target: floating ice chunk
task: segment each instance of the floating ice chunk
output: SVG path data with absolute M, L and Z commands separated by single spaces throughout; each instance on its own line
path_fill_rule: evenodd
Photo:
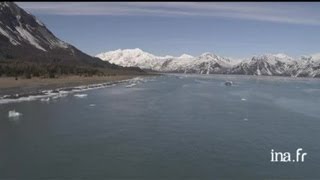
M 16 118 L 22 115 L 22 113 L 17 112 L 14 110 L 8 112 L 8 117 L 11 118 Z
M 245 118 L 242 120 L 247 121 L 248 121 L 248 118 Z
M 59 94 L 58 96 L 53 96 L 52 99 L 54 100 L 59 98 Z
M 91 104 L 88 106 L 92 107 L 96 106 L 96 104 Z
M 48 98 L 44 98 L 40 99 L 40 101 L 45 102 L 49 102 L 50 100 L 49 96 Z
M 70 92 L 63 90 L 59 90 L 60 95 L 61 94 L 66 94 Z
M 4 104 L 16 102 L 39 100 L 43 102 L 48 102 L 50 101 L 49 97 L 52 100 L 56 100 L 56 99 L 65 97 L 72 93 L 85 91 L 95 89 L 111 87 L 115 86 L 120 83 L 125 82 L 129 82 L 126 80 L 121 80 L 111 83 L 94 84 L 86 86 L 81 86 L 66 88 L 61 88 L 53 90 L 44 90 L 38 93 L 22 94 L 8 95 L 0 96 L 0 104 Z M 76 97 L 83 98 L 87 96 L 87 94 L 75 94 L 74 96 Z
M 141 77 L 136 77 L 130 80 L 136 81 L 140 81 L 144 79 Z
M 241 101 L 247 101 L 247 99 L 243 98 L 241 98 Z
M 73 96 L 80 98 L 88 97 L 87 96 L 87 94 L 76 94 Z
M 57 100 L 56 99 L 65 97 L 69 94 L 65 93 L 60 93 L 59 91 L 59 94 L 52 97 L 53 100 Z
M 140 77 L 137 77 L 127 80 L 127 82 L 135 84 L 136 83 L 138 84 L 143 83 L 148 81 L 144 78 Z
M 136 86 L 136 84 L 134 82 L 133 84 L 127 85 L 126 88 L 130 88 Z
M 64 97 L 68 96 L 68 93 L 59 93 L 58 97 Z

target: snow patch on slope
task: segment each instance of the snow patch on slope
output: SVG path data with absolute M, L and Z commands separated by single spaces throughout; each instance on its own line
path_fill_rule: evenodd
M 19 33 L 21 36 L 22 37 L 26 40 L 31 44 L 37 48 L 43 51 L 46 51 L 43 47 L 39 45 L 38 40 L 31 34 L 26 30 L 23 28 L 19 26 L 15 27 L 15 28 Z
M 39 19 L 35 18 L 36 22 L 41 26 L 45 26 Z
M 8 34 L 10 33 L 8 33 L 3 29 L 0 27 L 0 33 L 8 38 L 11 43 L 11 44 L 16 45 L 14 46 L 21 44 L 19 42 L 14 39 L 11 35 Z

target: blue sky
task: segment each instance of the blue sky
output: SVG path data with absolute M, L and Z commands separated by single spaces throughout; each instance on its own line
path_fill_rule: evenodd
M 312 54 L 320 52 L 320 3 L 316 2 L 302 3 L 288 3 L 220 2 L 149 2 L 59 2 L 17 2 L 21 7 L 35 15 L 59 38 L 74 45 L 88 54 L 93 55 L 103 52 L 117 49 L 138 48 L 156 55 L 172 55 L 176 56 L 186 53 L 196 56 L 204 52 L 212 52 L 224 56 L 236 58 L 242 58 L 267 53 L 285 53 L 295 57 Z

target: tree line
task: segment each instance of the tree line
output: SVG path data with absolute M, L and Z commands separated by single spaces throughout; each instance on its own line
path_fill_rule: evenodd
M 11 62 L 5 61 L 1 62 L 0 60 L 0 77 L 23 77 L 29 79 L 33 77 L 55 78 L 56 77 L 64 75 L 73 75 L 86 76 L 101 75 L 99 76 L 106 75 L 112 75 L 107 73 L 103 69 L 84 66 L 74 65 L 69 65 L 52 63 L 48 64 L 42 63 L 43 64 L 28 62 Z

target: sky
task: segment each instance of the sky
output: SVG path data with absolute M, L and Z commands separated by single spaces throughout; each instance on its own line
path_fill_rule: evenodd
M 320 2 L 265 2 L 261 3 L 255 2 L 17 2 L 18 5 L 34 15 L 39 19 L 59 38 L 75 46 L 84 52 L 94 56 L 99 53 L 118 49 L 139 48 L 150 53 L 161 56 L 168 55 L 178 56 L 184 53 L 196 56 L 206 52 L 211 52 L 215 54 L 232 58 L 242 58 L 269 53 L 284 53 L 294 57 L 313 54 L 320 52 Z

